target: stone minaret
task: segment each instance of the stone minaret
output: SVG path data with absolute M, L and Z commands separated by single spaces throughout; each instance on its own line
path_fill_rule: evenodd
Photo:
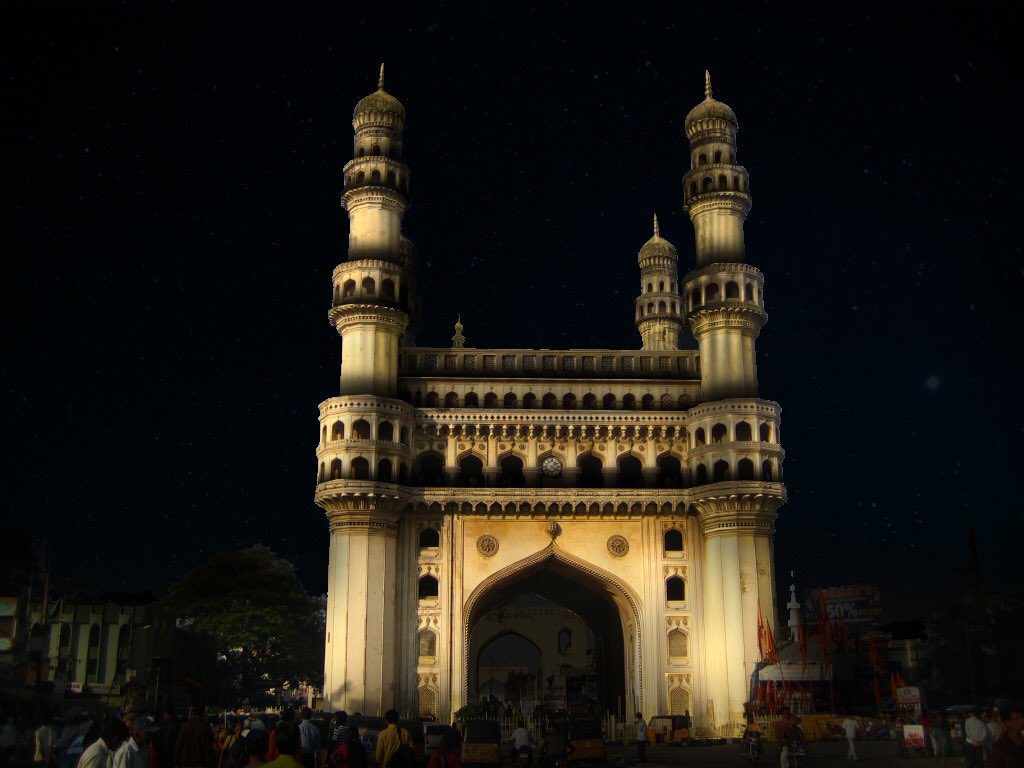
M 326 622 L 325 707 L 378 715 L 395 705 L 397 644 L 396 614 L 398 599 L 397 551 L 398 519 L 406 499 L 399 484 L 408 481 L 414 410 L 396 397 L 399 343 L 407 338 L 415 309 L 414 273 L 415 249 L 401 234 L 402 218 L 408 206 L 409 168 L 401 161 L 405 112 L 401 102 L 383 90 L 383 65 L 377 91 L 358 102 L 354 112 L 354 159 L 345 165 L 343 202 L 350 220 L 348 260 L 336 267 L 333 274 L 333 303 L 328 317 L 343 339 L 340 396 L 321 404 L 321 436 L 316 501 L 326 512 L 330 526 L 329 587 Z
M 708 678 L 708 719 L 719 725 L 742 721 L 743 705 L 749 695 L 749 678 L 759 660 L 757 645 L 758 611 L 776 628 L 773 551 L 775 512 L 786 498 L 779 471 L 770 458 L 779 450 L 777 429 L 766 416 L 778 414 L 778 405 L 758 399 L 754 341 L 767 317 L 763 308 L 763 275 L 745 262 L 743 223 L 751 204 L 747 171 L 736 163 L 737 119 L 732 109 L 712 97 L 710 77 L 706 75 L 705 100 L 689 113 L 684 124 L 691 151 L 691 167 L 684 177 L 684 203 L 693 223 L 696 240 L 696 269 L 683 277 L 686 321 L 700 347 L 701 403 L 689 410 L 689 431 L 700 454 L 693 503 L 698 513 L 703 539 L 703 593 L 706 659 Z M 746 420 L 756 414 L 753 425 Z
M 755 341 L 766 318 L 763 306 L 763 277 L 759 270 L 745 263 L 743 224 L 751 205 L 748 173 L 736 161 L 737 119 L 732 109 L 712 97 L 710 77 L 706 72 L 705 100 L 688 113 L 684 126 L 691 148 L 691 167 L 684 177 L 684 200 L 695 229 L 697 268 L 683 279 L 688 325 L 699 345 L 701 357 L 703 401 L 734 397 L 757 397 Z
M 635 324 L 642 337 L 644 350 L 677 350 L 679 346 L 679 335 L 683 325 L 683 306 L 678 291 L 678 279 L 677 274 L 678 254 L 673 245 L 660 236 L 658 220 L 655 213 L 653 221 L 654 234 L 639 251 L 638 258 L 641 274 L 641 293 L 635 303 Z

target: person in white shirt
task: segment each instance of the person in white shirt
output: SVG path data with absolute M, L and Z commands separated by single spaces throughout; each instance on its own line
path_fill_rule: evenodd
M 33 762 L 38 766 L 48 768 L 53 765 L 55 754 L 55 747 L 57 739 L 57 726 L 59 722 L 59 718 L 55 718 L 49 723 L 45 723 L 36 730 L 34 735 L 35 747 Z
M 984 747 L 989 736 L 989 732 L 986 726 L 973 710 L 968 716 L 964 724 L 964 754 L 966 768 L 981 768 Z
M 854 741 L 858 733 L 858 721 L 848 717 L 843 721 L 842 725 L 848 744 L 847 760 L 856 761 L 858 758 L 856 751 Z
M 131 731 L 131 737 L 124 741 L 113 757 L 113 768 L 149 768 L 149 745 L 151 734 L 159 730 L 152 719 L 146 716 L 137 716 L 132 720 Z
M 645 763 L 648 740 L 648 725 L 641 712 L 636 712 L 636 736 L 637 758 L 639 763 Z
M 530 733 L 520 720 L 518 725 L 513 731 L 510 738 L 512 745 L 512 758 L 514 763 L 518 756 L 519 750 L 525 748 L 530 755 L 530 762 L 532 762 L 532 746 Z
M 128 736 L 128 728 L 120 719 L 109 718 L 100 723 L 100 733 L 99 738 L 84 750 L 76 768 L 113 768 L 113 756 Z

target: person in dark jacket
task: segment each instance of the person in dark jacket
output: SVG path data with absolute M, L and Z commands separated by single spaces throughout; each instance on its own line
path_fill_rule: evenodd
M 213 768 L 215 755 L 212 732 L 205 720 L 203 706 L 193 706 L 189 719 L 181 728 L 175 743 L 175 768 Z
M 161 713 L 160 730 L 156 735 L 153 743 L 158 763 L 157 768 L 175 768 L 174 758 L 176 741 L 182 724 L 177 718 L 174 703 L 169 703 L 164 706 Z

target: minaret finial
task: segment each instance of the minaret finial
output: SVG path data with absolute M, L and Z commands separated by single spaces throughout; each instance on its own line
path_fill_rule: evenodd
M 384 63 L 382 62 L 380 66 L 380 69 L 378 81 L 378 89 L 383 90 L 384 84 Z
M 465 338 L 463 334 L 463 329 L 464 327 L 461 322 L 461 313 L 455 325 L 455 333 L 452 339 L 452 348 L 463 348 L 465 344 Z
M 712 90 L 710 74 L 709 70 L 705 70 L 705 95 L 708 100 L 712 99 Z
M 653 229 L 655 238 L 660 237 L 658 218 L 656 213 L 654 213 L 653 218 Z

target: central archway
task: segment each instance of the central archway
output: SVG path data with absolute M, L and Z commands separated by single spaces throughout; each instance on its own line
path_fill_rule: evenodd
M 640 664 L 641 644 L 640 604 L 637 596 L 611 574 L 575 557 L 552 542 L 548 547 L 493 574 L 475 588 L 464 605 L 463 648 L 463 700 L 469 702 L 471 692 L 470 671 L 477 660 L 470 658 L 470 641 L 474 627 L 484 617 L 524 595 L 533 594 L 563 607 L 582 618 L 597 637 L 604 663 L 599 686 L 599 700 L 607 711 L 635 712 L 637 703 L 643 700 L 643 683 Z

